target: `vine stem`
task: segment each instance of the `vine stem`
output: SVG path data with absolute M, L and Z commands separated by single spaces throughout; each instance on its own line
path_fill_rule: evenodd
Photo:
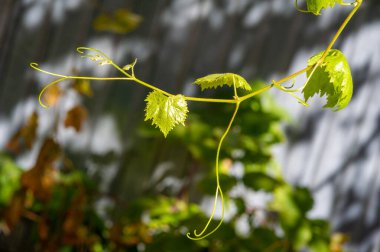
M 346 26 L 361 4 L 362 0 L 357 0 L 354 5 L 354 9 L 349 14 L 341 25 L 331 41 L 325 50 L 322 56 L 315 65 L 307 67 L 299 71 L 281 79 L 278 81 L 273 81 L 273 83 L 240 98 L 237 95 L 235 80 L 234 81 L 234 100 L 233 100 L 236 105 L 234 113 L 225 132 L 224 133 L 221 138 L 217 149 L 216 160 L 216 164 L 215 168 L 217 188 L 216 187 L 215 199 L 211 216 L 203 229 L 199 234 L 194 229 L 194 236 L 196 237 L 191 237 L 191 233 L 187 233 L 187 238 L 194 240 L 199 240 L 204 238 L 214 233 L 221 225 L 224 219 L 224 201 L 223 194 L 222 190 L 220 186 L 219 175 L 219 157 L 222 144 L 230 129 L 237 113 L 240 103 L 241 102 L 250 98 L 273 87 L 273 86 L 280 87 L 282 83 L 292 79 L 301 74 L 307 72 L 312 69 L 311 73 L 310 73 L 306 82 L 302 87 L 305 87 L 314 73 L 317 68 L 323 61 L 327 55 L 329 51 L 333 46 L 343 30 Z M 222 217 L 217 226 L 206 234 L 204 234 L 207 230 L 215 214 L 218 197 L 219 193 L 222 203 Z M 201 101 L 211 101 L 207 99 L 203 100 Z M 198 102 L 202 99 L 197 98 Z M 299 98 L 295 96 L 295 98 Z
M 195 237 L 191 237 L 191 233 L 187 233 L 187 237 L 192 240 L 200 240 L 214 233 L 221 225 L 223 223 L 225 210 L 224 203 L 224 198 L 222 190 L 220 186 L 219 171 L 219 160 L 221 148 L 224 140 L 228 134 L 234 121 L 238 111 L 239 110 L 240 102 L 241 101 L 237 100 L 234 112 L 229 122 L 228 126 L 222 136 L 220 140 L 217 148 L 215 164 L 216 183 L 217 185 L 214 201 L 213 209 L 208 221 L 202 231 L 198 234 L 196 230 L 193 231 Z M 205 234 L 204 234 L 207 230 L 215 214 L 216 210 L 217 202 L 218 198 L 219 194 L 221 199 L 222 205 L 222 216 L 217 226 L 209 232 Z
M 250 98 L 275 86 L 279 87 L 282 83 L 292 79 L 299 75 L 312 69 L 311 73 L 303 87 L 305 87 L 318 66 L 321 65 L 327 55 L 329 50 L 332 48 L 339 36 L 360 6 L 361 6 L 362 0 L 356 0 L 353 4 L 354 8 L 346 18 L 338 30 L 320 58 L 315 65 L 307 67 L 301 70 L 272 83 L 256 91 L 241 97 L 239 100 L 235 99 L 225 99 L 205 98 L 184 96 L 185 100 L 199 102 L 224 103 L 236 104 L 236 103 Z M 76 76 L 67 76 L 54 73 L 38 68 L 38 63 L 31 63 L 30 66 L 34 69 L 49 75 L 55 76 L 60 78 L 53 81 L 46 85 L 39 95 L 39 102 L 42 107 L 47 108 L 47 106 L 42 103 L 41 99 L 42 95 L 47 89 L 49 87 L 66 79 L 77 79 L 100 80 L 126 80 L 133 81 L 148 88 L 162 93 L 168 96 L 174 96 L 174 95 L 137 78 L 134 75 L 134 70 L 132 66 L 132 74 L 130 74 L 116 64 L 104 53 L 98 49 L 86 47 L 80 47 L 76 50 L 81 54 L 84 54 L 84 50 L 92 51 L 98 53 L 107 60 L 108 64 L 110 64 L 125 76 L 124 78 L 98 77 Z M 236 87 L 234 84 L 234 92 L 236 97 Z M 291 92 L 290 90 L 281 89 L 284 91 Z
M 356 0 L 353 5 L 354 5 L 354 7 L 341 25 L 338 30 L 335 34 L 333 38 L 325 50 L 324 54 L 322 56 L 318 62 L 321 63 L 322 63 L 324 59 L 327 55 L 329 50 L 331 49 L 342 32 L 347 25 L 348 23 L 359 8 L 361 6 L 362 2 L 362 0 Z
M 312 69 L 305 83 L 302 88 L 304 88 L 309 82 L 309 81 L 317 68 L 321 65 L 328 54 L 328 53 L 335 43 L 337 39 L 338 39 L 342 32 L 361 5 L 362 4 L 362 0 L 357 0 L 353 3 L 354 7 L 349 14 L 345 19 L 338 29 L 333 38 L 327 47 L 319 60 L 313 66 L 309 66 L 313 68 Z
M 39 68 L 37 63 L 31 63 L 30 66 L 34 69 L 49 75 L 61 77 L 49 83 L 43 88 L 39 94 L 38 99 L 40 106 L 44 108 L 48 108 L 48 106 L 43 103 L 42 98 L 43 95 L 48 88 L 58 83 L 68 79 L 90 80 L 100 81 L 100 80 L 104 81 L 105 80 L 132 80 L 131 78 L 127 77 L 102 77 L 82 76 L 68 76 L 56 74 Z
M 150 84 L 135 77 L 133 67 L 132 70 L 132 75 L 113 62 L 108 56 L 99 50 L 94 48 L 80 47 L 76 50 L 81 53 L 84 53 L 83 50 L 87 50 L 94 51 L 102 55 L 107 61 L 111 65 L 124 75 L 127 77 L 102 77 L 80 76 L 75 76 L 63 75 L 47 71 L 39 68 L 37 63 L 31 63 L 30 67 L 36 70 L 49 75 L 54 76 L 59 78 L 47 84 L 41 91 L 39 95 L 39 101 L 40 105 L 44 108 L 49 108 L 41 100 L 43 94 L 49 87 L 62 81 L 68 79 L 83 79 L 99 81 L 104 80 L 126 80 L 135 82 L 144 86 L 148 88 L 162 93 L 168 96 L 173 96 L 175 95 L 165 91 Z M 189 101 L 202 102 L 218 103 L 235 104 L 239 101 L 243 101 L 261 93 L 271 88 L 275 85 L 279 85 L 307 71 L 311 67 L 307 67 L 297 72 L 285 77 L 266 86 L 256 91 L 241 97 L 238 100 L 236 86 L 234 83 L 234 99 L 224 99 L 208 98 L 194 97 L 184 96 L 185 100 Z
M 42 96 L 47 89 L 53 85 L 62 81 L 68 78 L 64 77 L 63 77 L 58 79 L 57 79 L 51 82 L 44 87 L 39 94 L 38 99 L 40 106 L 41 106 L 46 109 L 47 108 L 49 107 L 45 105 L 42 101 Z

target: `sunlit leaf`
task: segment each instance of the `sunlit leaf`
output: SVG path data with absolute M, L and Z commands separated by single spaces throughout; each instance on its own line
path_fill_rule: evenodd
M 67 112 L 66 117 L 64 122 L 64 126 L 67 127 L 72 127 L 78 132 L 80 131 L 84 122 L 87 118 L 87 111 L 83 106 L 79 105 L 74 107 Z
M 74 82 L 72 88 L 78 92 L 78 93 L 89 97 L 93 96 L 93 92 L 91 88 L 90 82 L 89 80 L 79 79 L 78 80 L 74 80 L 76 81 Z
M 353 83 L 350 68 L 346 59 L 342 53 L 338 50 L 332 48 L 328 53 L 323 62 L 318 66 L 303 90 L 305 101 L 316 94 L 319 94 L 321 97 L 325 95 L 327 96 L 327 102 L 324 107 L 331 108 L 335 108 L 334 111 L 336 111 L 346 107 L 351 99 L 353 90 Z M 312 66 L 316 64 L 324 52 L 322 51 L 309 59 L 308 66 Z M 309 76 L 312 70 L 308 70 L 307 75 Z
M 193 83 L 200 86 L 202 90 L 210 88 L 215 88 L 220 87 L 225 85 L 229 86 L 233 86 L 235 82 L 235 84 L 237 88 L 241 88 L 245 90 L 251 90 L 251 87 L 246 80 L 242 77 L 236 74 L 230 73 L 224 73 L 220 74 L 213 74 L 200 78 L 199 78 Z
M 334 250 L 330 250 L 329 246 L 328 245 L 324 240 L 320 239 L 316 239 L 312 241 L 311 240 L 310 247 L 310 251 L 313 252 L 331 252 Z
M 187 103 L 183 95 L 178 95 L 169 97 L 157 91 L 152 91 L 154 92 L 149 93 L 145 100 L 147 103 L 145 111 L 145 121 L 152 120 L 152 124 L 159 128 L 164 135 L 166 137 L 170 130 L 171 130 L 178 124 L 184 125 L 187 116 L 188 110 Z
M 339 4 L 343 2 L 343 0 L 306 0 L 307 6 L 307 10 L 311 12 L 316 15 L 319 15 L 321 10 L 330 7 L 334 7 L 335 3 L 339 3 Z
M 61 89 L 59 85 L 53 85 L 49 87 L 48 87 L 44 93 L 43 94 L 42 98 L 45 105 L 49 107 L 53 106 L 57 104 L 62 94 L 62 93 Z
M 21 175 L 22 171 L 12 160 L 8 158 L 1 155 L 0 158 L 0 207 L 8 205 L 11 200 L 13 195 L 19 187 L 20 186 L 19 179 Z
M 344 252 L 344 246 L 345 244 L 349 239 L 348 235 L 343 233 L 334 233 L 331 238 L 330 249 L 330 251 L 335 252 Z
M 279 212 L 280 216 L 280 220 L 282 225 L 286 230 L 294 228 L 301 219 L 302 218 L 302 214 L 297 205 L 294 201 L 293 196 L 293 192 L 292 188 L 288 185 L 284 185 L 275 189 L 274 194 L 274 201 L 271 203 L 271 207 L 275 210 Z
M 111 14 L 102 14 L 95 18 L 93 25 L 96 30 L 103 31 L 107 31 L 122 34 L 130 32 L 136 29 L 142 21 L 142 17 L 136 14 L 131 12 L 127 9 L 120 9 Z
M 307 220 L 303 220 L 300 224 L 296 229 L 294 233 L 294 245 L 297 250 L 298 251 L 305 247 L 312 238 L 312 231 L 310 226 Z

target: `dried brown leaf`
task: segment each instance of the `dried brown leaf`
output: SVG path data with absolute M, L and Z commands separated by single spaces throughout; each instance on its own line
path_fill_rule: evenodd
M 23 173 L 21 177 L 21 183 L 23 187 L 29 190 L 33 193 L 36 198 L 42 201 L 46 201 L 50 199 L 51 193 L 52 188 L 55 183 L 56 172 L 53 166 L 53 162 L 59 157 L 60 151 L 60 146 L 51 139 L 46 139 L 41 149 L 35 165 L 33 168 Z
M 88 113 L 87 112 L 87 111 L 83 106 L 79 105 L 71 109 L 67 112 L 66 117 L 64 123 L 65 128 L 72 127 L 78 132 L 81 130 L 83 123 L 87 118 Z
M 22 127 L 16 132 L 8 142 L 6 147 L 9 150 L 16 153 L 20 152 L 23 147 L 26 147 L 27 149 L 31 149 L 36 138 L 37 133 L 38 121 L 38 114 L 35 112 L 33 112 Z

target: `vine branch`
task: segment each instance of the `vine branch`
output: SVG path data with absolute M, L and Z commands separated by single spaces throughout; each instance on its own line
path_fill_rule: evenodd
M 220 153 L 223 142 L 227 136 L 231 128 L 239 109 L 240 103 L 274 87 L 288 93 L 299 101 L 303 105 L 308 106 L 305 102 L 294 93 L 303 90 L 309 84 L 310 80 L 317 68 L 321 66 L 332 48 L 344 29 L 347 25 L 353 16 L 362 4 L 362 0 L 357 0 L 352 3 L 340 3 L 344 6 L 354 6 L 337 31 L 319 59 L 316 63 L 280 79 L 259 89 L 243 96 L 239 97 L 237 90 L 237 85 L 234 74 L 232 79 L 233 83 L 233 95 L 232 99 L 223 99 L 181 96 L 186 101 L 234 104 L 235 104 L 235 109 L 227 127 L 220 139 L 217 147 L 215 164 L 216 188 L 212 213 L 204 227 L 199 233 L 195 229 L 192 237 L 191 233 L 187 233 L 188 238 L 194 240 L 200 240 L 214 233 L 223 223 L 225 210 L 224 203 L 224 198 L 222 189 L 220 185 L 219 174 L 219 161 Z M 41 72 L 58 78 L 47 84 L 41 91 L 38 98 L 40 105 L 45 108 L 48 108 L 42 101 L 42 94 L 50 87 L 65 80 L 72 79 L 82 79 L 99 81 L 100 80 L 124 80 L 131 81 L 146 87 L 151 90 L 159 92 L 164 97 L 168 97 L 172 99 L 175 95 L 159 88 L 140 79 L 135 76 L 134 68 L 136 61 L 124 67 L 121 67 L 112 61 L 112 59 L 103 52 L 94 48 L 84 47 L 77 48 L 77 53 L 84 54 L 81 56 L 97 62 L 101 65 L 110 65 L 126 77 L 105 77 L 77 76 L 63 75 L 47 71 L 40 68 L 37 63 L 31 63 L 29 67 Z M 291 89 L 294 86 L 286 87 L 280 85 L 304 73 L 307 73 L 307 80 L 301 88 Z M 220 197 L 222 205 L 222 216 L 215 228 L 208 232 L 207 231 L 215 215 L 218 198 Z M 298 8 L 298 0 L 295 0 L 295 5 L 298 10 L 302 12 L 311 12 Z M 188 113 L 186 104 L 185 109 Z M 86 54 L 88 52 L 95 54 Z
M 220 140 L 217 148 L 215 164 L 215 168 L 216 182 L 217 186 L 216 191 L 213 208 L 211 215 L 208 220 L 208 221 L 202 231 L 198 234 L 196 230 L 194 230 L 194 236 L 196 237 L 191 237 L 191 233 L 187 233 L 187 237 L 190 239 L 195 240 L 199 240 L 204 238 L 210 235 L 216 231 L 221 225 L 223 223 L 225 210 L 224 203 L 224 198 L 222 190 L 220 186 L 219 173 L 219 158 L 222 145 L 224 140 L 228 134 L 234 121 L 236 116 L 239 109 L 240 101 L 237 101 L 236 104 L 234 112 L 229 122 L 228 126 L 222 136 Z M 212 230 L 206 234 L 204 234 L 207 229 L 209 226 L 215 214 L 218 197 L 219 194 L 221 199 L 222 205 L 222 216 L 217 226 Z

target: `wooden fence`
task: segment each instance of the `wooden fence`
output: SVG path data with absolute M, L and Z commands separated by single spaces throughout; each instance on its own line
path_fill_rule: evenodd
M 13 130 L 32 109 L 39 109 L 35 97 L 48 77 L 31 70 L 28 66 L 30 62 L 41 62 L 44 67 L 60 73 L 70 73 L 73 68 L 95 74 L 116 74 L 111 70 L 91 69 L 91 65 L 84 63 L 75 52 L 75 48 L 82 45 L 101 48 L 119 62 L 128 62 L 135 58 L 139 59 L 136 75 L 173 93 L 184 92 L 189 95 L 197 92 L 186 85 L 196 78 L 210 73 L 221 72 L 236 72 L 251 80 L 262 79 L 269 81 L 304 67 L 309 57 L 324 48 L 349 11 L 348 7 L 328 10 L 320 17 L 295 12 L 290 0 L 99 0 L 0 0 L 0 147 L 2 147 Z M 351 65 L 355 84 L 353 100 L 346 109 L 338 113 L 320 109 L 320 100 L 315 101 L 313 109 L 306 109 L 288 97 L 272 91 L 280 104 L 288 110 L 294 122 L 284 126 L 287 134 L 287 143 L 276 148 L 275 152 L 287 179 L 293 183 L 312 187 L 316 198 L 316 205 L 311 215 L 331 219 L 334 230 L 351 233 L 350 247 L 352 251 L 380 251 L 380 98 L 380 2 L 367 0 L 342 35 L 336 46 L 346 54 Z M 132 85 L 116 83 L 112 84 L 99 83 L 94 86 L 95 96 L 90 104 L 92 127 L 80 136 L 83 141 L 78 148 L 82 151 L 105 152 L 110 150 L 121 153 L 133 145 L 133 128 L 143 120 L 143 102 L 147 90 Z M 120 35 L 93 30 L 93 19 L 100 13 L 113 11 L 119 8 L 128 8 L 145 18 L 138 30 L 126 35 Z M 121 173 L 116 165 L 107 170 L 104 187 L 109 187 L 114 175 L 133 177 L 133 168 Z M 29 165 L 34 154 L 19 160 L 22 164 Z M 118 112 L 117 121 L 106 115 L 112 110 Z M 152 164 L 147 164 L 146 175 L 151 174 Z M 129 179 L 130 188 L 140 182 Z M 113 140 L 105 143 L 99 135 Z M 129 160 L 131 168 L 138 161 Z

